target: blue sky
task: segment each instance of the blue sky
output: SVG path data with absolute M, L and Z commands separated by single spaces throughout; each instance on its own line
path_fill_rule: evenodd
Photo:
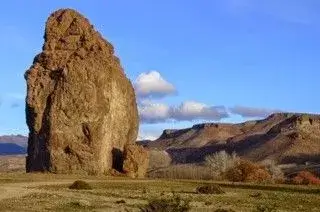
M 23 74 L 30 66 L 35 55 L 40 52 L 43 42 L 44 24 L 49 14 L 59 8 L 73 8 L 85 15 L 102 35 L 113 44 L 127 75 L 136 86 L 141 119 L 140 136 L 144 138 L 155 138 L 165 128 L 179 128 L 206 121 L 237 122 L 255 118 L 262 118 L 275 111 L 282 111 L 320 113 L 320 99 L 317 94 L 320 89 L 320 0 L 173 0 L 151 1 L 146 0 L 126 1 L 122 0 L 86 1 L 57 0 L 49 2 L 34 0 L 24 1 L 11 0 L 2 2 L 0 17 L 0 44 L 1 48 L 0 57 L 1 64 L 0 79 L 0 134 L 27 134 L 28 130 L 25 123 L 24 100 L 26 85 Z

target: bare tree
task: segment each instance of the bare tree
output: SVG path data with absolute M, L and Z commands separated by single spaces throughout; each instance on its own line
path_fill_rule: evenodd
M 227 170 L 235 166 L 240 159 L 236 154 L 234 151 L 231 155 L 224 151 L 225 150 L 218 152 L 208 156 L 205 159 L 205 164 L 209 167 L 210 167 L 216 177 L 222 177 Z
M 283 172 L 279 165 L 277 165 L 277 163 L 273 160 L 267 160 L 262 163 L 266 168 L 267 170 L 270 174 L 272 178 L 275 182 L 279 181 L 283 181 L 285 177 Z

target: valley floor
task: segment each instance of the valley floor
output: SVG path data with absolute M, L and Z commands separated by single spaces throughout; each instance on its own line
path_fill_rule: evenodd
M 121 178 L 66 175 L 11 173 L 0 173 L 0 211 L 139 211 L 151 200 L 159 198 L 166 199 L 171 199 L 175 196 L 179 196 L 185 200 L 190 200 L 191 211 L 214 211 L 220 208 L 238 211 L 320 211 L 320 187 L 275 185 L 236 184 L 206 181 L 174 180 L 131 179 Z M 227 192 L 224 194 L 196 194 L 196 186 L 213 183 L 218 184 Z M 67 187 L 75 181 L 79 179 L 87 181 L 93 188 L 92 190 L 72 190 Z

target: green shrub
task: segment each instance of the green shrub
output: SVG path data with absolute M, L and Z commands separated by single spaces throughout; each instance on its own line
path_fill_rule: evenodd
M 215 184 L 211 185 L 208 185 L 200 186 L 196 188 L 197 193 L 202 194 L 223 194 L 225 193 L 219 185 L 214 185 Z
M 186 200 L 182 200 L 180 196 L 175 196 L 171 199 L 162 199 L 164 198 L 157 199 L 153 199 L 149 201 L 148 205 L 142 208 L 140 208 L 142 212 L 185 212 L 189 210 L 190 208 L 190 201 Z
M 80 180 L 75 181 L 71 186 L 70 184 L 69 189 L 84 190 L 91 190 L 92 188 L 87 182 Z

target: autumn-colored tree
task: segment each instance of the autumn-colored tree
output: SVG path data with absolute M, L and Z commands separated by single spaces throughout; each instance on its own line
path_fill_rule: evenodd
M 231 181 L 236 182 L 260 182 L 267 181 L 271 179 L 271 175 L 269 173 L 265 168 L 247 160 L 241 160 L 237 165 L 232 168 L 229 169 L 226 173 L 226 178 Z
M 320 185 L 320 179 L 310 172 L 308 171 L 300 171 L 297 176 L 296 176 L 292 179 L 292 183 L 302 185 L 309 185 L 311 184 L 316 185 Z

